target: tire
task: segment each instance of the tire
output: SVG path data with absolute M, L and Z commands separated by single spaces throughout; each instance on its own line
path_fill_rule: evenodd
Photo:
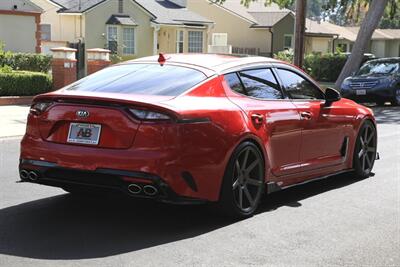
M 383 101 L 377 101 L 376 104 L 378 106 L 385 106 L 385 103 L 387 102 Z
M 395 93 L 395 95 L 392 101 L 391 102 L 392 105 L 395 106 L 400 106 L 400 89 L 396 89 L 394 93 Z
M 356 140 L 353 158 L 353 166 L 356 177 L 361 179 L 366 178 L 370 176 L 373 168 L 376 157 L 377 147 L 377 134 L 376 129 L 374 125 L 370 120 L 366 120 L 361 126 Z
M 222 184 L 220 199 L 218 205 L 220 210 L 226 215 L 231 217 L 240 218 L 252 216 L 257 208 L 264 191 L 265 183 L 264 185 L 265 170 L 263 157 L 257 146 L 251 142 L 246 141 L 240 144 L 233 153 L 225 171 L 225 173 Z

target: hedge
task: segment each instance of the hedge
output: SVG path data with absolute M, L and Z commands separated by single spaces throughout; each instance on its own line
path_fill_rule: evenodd
M 342 70 L 347 60 L 347 55 L 340 53 L 327 53 L 325 54 L 309 54 L 305 57 L 304 64 L 304 68 L 308 74 L 312 76 L 315 79 L 319 81 L 332 82 L 336 81 Z
M 332 82 L 336 81 L 347 60 L 347 56 L 342 53 L 328 53 L 324 54 L 316 53 L 305 55 L 303 70 L 304 69 L 310 76 L 319 81 Z M 288 51 L 283 51 L 275 54 L 274 58 L 281 60 L 291 63 L 293 62 L 293 51 L 292 50 Z
M 51 67 L 51 61 L 52 57 L 47 55 L 28 53 L 17 53 L 5 52 L 0 49 L 0 67 L 7 65 L 11 67 L 12 69 L 17 70 L 21 70 L 39 72 L 48 73 Z
M 16 71 L 10 72 L 0 72 L 0 96 L 32 96 L 43 93 L 48 92 L 52 89 L 52 80 L 50 76 L 46 74 L 38 72 Z

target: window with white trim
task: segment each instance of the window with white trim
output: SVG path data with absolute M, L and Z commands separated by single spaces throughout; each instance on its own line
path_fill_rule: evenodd
M 202 53 L 203 51 L 203 32 L 201 31 L 188 31 L 188 52 L 191 53 Z
M 177 30 L 176 35 L 176 52 L 179 53 L 183 53 L 184 51 L 183 52 L 184 46 L 184 31 L 182 30 Z
M 337 45 L 337 46 L 341 52 L 350 52 L 348 51 L 348 47 L 347 43 L 341 43 Z
M 123 0 L 119 0 L 118 3 L 118 13 L 123 13 Z
M 130 55 L 135 54 L 135 31 L 133 27 L 124 27 L 123 30 L 123 54 L 125 54 Z
M 51 41 L 51 24 L 40 24 L 41 40 L 46 41 Z
M 291 34 L 285 34 L 284 37 L 284 47 L 283 45 L 284 50 L 288 50 L 292 48 L 293 48 L 293 35 Z
M 226 33 L 213 33 L 212 36 L 212 45 L 217 46 L 227 46 L 228 40 L 228 34 Z
M 108 49 L 115 53 L 117 52 L 118 42 L 118 30 L 117 26 L 111 25 L 107 25 L 107 43 Z

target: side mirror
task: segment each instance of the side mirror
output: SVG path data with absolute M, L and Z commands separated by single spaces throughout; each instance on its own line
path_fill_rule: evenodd
M 325 101 L 326 99 L 325 105 L 328 106 L 332 103 L 340 100 L 341 98 L 341 97 L 340 93 L 336 90 L 332 88 L 328 87 L 325 91 Z

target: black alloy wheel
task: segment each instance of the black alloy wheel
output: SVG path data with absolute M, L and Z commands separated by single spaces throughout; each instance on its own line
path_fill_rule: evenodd
M 222 186 L 220 204 L 224 212 L 231 216 L 240 217 L 244 217 L 251 216 L 257 208 L 263 193 L 264 193 L 264 176 L 265 172 L 264 167 L 264 161 L 261 153 L 255 144 L 249 142 L 245 142 L 240 144 L 233 154 L 227 167 Z
M 360 129 L 356 142 L 353 160 L 353 164 L 356 175 L 360 178 L 365 178 L 369 177 L 372 171 L 376 157 L 377 149 L 377 134 L 376 129 L 374 125 L 371 121 L 367 120 L 363 124 Z

